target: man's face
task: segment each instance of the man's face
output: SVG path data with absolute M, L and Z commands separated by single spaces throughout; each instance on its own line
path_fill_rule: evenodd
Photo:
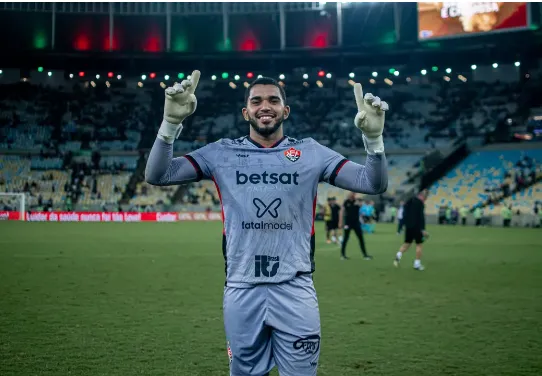
M 262 136 L 268 136 L 274 133 L 281 127 L 284 120 L 288 118 L 290 110 L 289 106 L 285 106 L 284 102 L 281 96 L 279 88 L 273 85 L 255 85 L 251 90 L 248 100 L 247 107 L 242 110 L 244 118 L 249 121 L 250 125 L 256 132 Z
M 350 193 L 348 196 L 349 199 L 354 201 L 356 200 L 356 196 L 355 193 Z

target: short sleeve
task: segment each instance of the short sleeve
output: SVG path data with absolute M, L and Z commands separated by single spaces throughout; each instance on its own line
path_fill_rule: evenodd
M 213 179 L 213 169 L 214 162 L 219 154 L 221 153 L 221 147 L 220 140 L 209 144 L 203 147 L 193 151 L 185 155 L 185 156 L 195 168 L 197 175 L 197 180 L 208 179 Z
M 344 165 L 349 161 L 342 155 L 334 151 L 327 147 L 320 144 L 315 141 L 316 147 L 316 154 L 321 164 L 322 171 L 320 181 L 324 181 L 330 183 L 328 184 L 334 185 L 336 176 Z

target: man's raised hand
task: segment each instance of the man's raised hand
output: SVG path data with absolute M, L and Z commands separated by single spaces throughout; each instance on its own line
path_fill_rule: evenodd
M 382 135 L 384 127 L 385 117 L 385 113 L 389 108 L 388 104 L 380 99 L 380 98 L 369 93 L 364 96 L 361 84 L 357 83 L 354 86 L 354 93 L 358 111 L 354 121 L 355 126 L 362 131 L 366 138 L 370 139 L 374 139 Z
M 166 88 L 165 95 L 164 116 L 157 137 L 167 143 L 172 144 L 179 136 L 182 130 L 182 122 L 189 116 L 195 112 L 197 105 L 197 100 L 194 94 L 198 84 L 200 76 L 200 71 L 194 70 L 189 80 L 183 80 L 180 84 L 176 83 L 171 87 Z
M 200 78 L 200 70 L 194 70 L 189 80 L 183 80 L 180 84 L 176 83 L 171 87 L 166 88 L 165 93 L 164 119 L 169 123 L 177 125 L 181 124 L 186 118 L 195 112 L 197 105 L 197 100 L 194 94 Z

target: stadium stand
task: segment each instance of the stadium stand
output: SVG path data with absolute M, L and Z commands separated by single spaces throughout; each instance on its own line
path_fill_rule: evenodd
M 54 87 L 24 83 L 0 85 L 0 150 L 18 153 L 2 156 L 2 191 L 23 192 L 28 181 L 31 207 L 45 209 L 50 198 L 53 207 L 65 207 L 67 201 L 83 210 L 115 208 L 120 204 L 134 209 L 194 207 L 220 207 L 214 183 L 204 181 L 184 187 L 155 187 L 143 182 L 144 158 L 138 153 L 149 149 L 154 141 L 164 90 L 159 85 L 128 88 L 124 85 L 91 87 L 87 82 L 69 82 L 65 86 Z M 465 140 L 484 140 L 502 124 L 515 125 L 524 123 L 535 106 L 539 106 L 540 84 L 534 79 L 518 82 L 430 81 L 415 77 L 389 84 L 379 81 L 368 87 L 389 102 L 392 109 L 386 121 L 385 137 L 389 163 L 389 186 L 386 199 L 395 200 L 416 184 L 415 176 L 425 173 L 423 159 L 432 150 L 437 150 L 445 156 Z M 297 81 L 286 82 L 287 100 L 293 111 L 285 126 L 285 134 L 297 138 L 312 137 L 324 144 L 339 151 L 355 162 L 364 163 L 362 140 L 358 131 L 351 126 L 353 96 L 350 83 L 345 78 L 318 84 Z M 432 186 L 427 210 L 435 215 L 443 205 L 473 206 L 488 203 L 489 213 L 497 213 L 502 194 L 521 190 L 522 173 L 511 168 L 524 154 L 511 151 L 474 152 Z M 186 123 L 181 137 L 174 145 L 175 155 L 181 155 L 223 137 L 235 138 L 246 134 L 247 126 L 239 111 L 243 106 L 244 88 L 202 78 L 198 90 L 198 111 Z M 342 201 L 345 192 L 323 182 L 318 189 L 318 204 L 322 204 L 332 195 Z M 525 154 L 533 158 L 535 171 L 542 158 L 539 151 L 533 150 Z M 536 188 L 529 193 L 518 193 L 510 199 L 536 196 Z M 39 196 L 32 186 L 32 182 L 40 182 Z M 532 205 L 531 201 L 521 202 L 521 209 Z M 225 99 L 216 102 L 215 96 Z M 54 98 L 62 98 L 62 105 Z
M 376 84 L 370 88 L 389 101 L 394 110 L 388 118 L 386 131 L 387 147 L 391 150 L 396 149 L 449 147 L 456 137 L 432 138 L 429 134 L 434 130 L 445 126 L 453 115 L 451 98 L 461 88 L 459 83 L 445 89 L 438 84 L 410 84 L 401 81 L 391 88 L 385 84 Z M 286 84 L 287 101 L 293 109 L 284 130 L 290 137 L 299 138 L 312 137 L 328 147 L 362 148 L 363 144 L 359 133 L 351 124 L 354 99 L 351 86 L 344 80 L 321 87 L 316 85 Z M 179 151 L 201 147 L 201 142 L 219 139 L 223 137 L 235 138 L 246 133 L 246 121 L 242 118 L 240 110 L 243 106 L 244 90 L 233 90 L 225 84 L 215 84 L 211 82 L 202 82 L 203 88 L 198 100 L 200 104 L 191 124 L 197 124 L 197 127 L 186 127 L 180 142 L 175 144 L 175 150 Z M 209 97 L 212 88 L 212 94 L 227 100 L 218 102 Z
M 169 205 L 173 204 L 173 196 L 178 188 L 174 186 L 168 186 L 160 187 L 151 185 L 145 182 L 138 182 L 135 194 L 130 201 L 131 204 L 138 206 L 143 206 L 164 205 Z M 203 202 L 200 203 L 204 204 Z
M 50 160 L 46 159 L 38 160 L 34 158 L 28 158 L 16 155 L 0 155 L 0 169 L 2 173 L 0 180 L 0 191 L 4 192 L 23 193 L 27 193 L 28 206 L 38 208 L 61 208 L 65 202 L 66 198 L 66 193 L 69 192 L 69 172 L 54 168 L 58 165 L 56 159 Z M 34 169 L 33 164 L 35 165 L 35 161 L 40 161 L 40 165 Z M 37 170 L 40 166 L 43 170 Z M 49 166 L 44 169 L 43 166 Z
M 471 208 L 485 204 L 493 199 L 498 198 L 503 194 L 507 196 L 516 190 L 535 182 L 540 173 L 540 166 L 542 159 L 542 150 L 530 150 L 526 151 L 516 150 L 506 150 L 504 151 L 483 151 L 475 152 L 470 155 L 444 177 L 430 188 L 431 195 L 427 201 L 427 208 L 429 213 L 436 214 L 441 207 L 454 207 L 467 205 Z M 523 166 L 522 162 L 526 160 L 530 161 L 528 165 Z M 495 210 L 495 205 L 491 204 L 490 209 Z
M 535 207 L 538 207 L 539 210 L 542 210 L 542 182 L 539 182 L 519 192 L 513 194 L 508 198 L 501 201 L 502 204 L 511 204 L 515 213 L 518 211 L 522 214 L 533 214 L 532 222 L 536 224 L 539 220 L 534 211 Z M 542 174 L 539 170 L 539 179 L 542 179 Z

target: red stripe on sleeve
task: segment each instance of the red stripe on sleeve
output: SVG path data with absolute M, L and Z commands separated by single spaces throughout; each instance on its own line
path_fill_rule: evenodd
M 348 161 L 349 160 L 344 160 L 338 167 L 336 170 L 335 175 L 335 176 L 338 175 L 338 174 L 343 167 Z

